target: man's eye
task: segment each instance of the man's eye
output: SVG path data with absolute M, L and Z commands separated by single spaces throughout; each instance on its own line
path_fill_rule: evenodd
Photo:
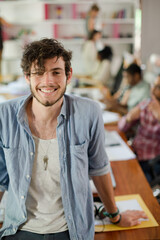
M 53 75 L 59 75 L 61 73 L 59 72 L 53 72 Z

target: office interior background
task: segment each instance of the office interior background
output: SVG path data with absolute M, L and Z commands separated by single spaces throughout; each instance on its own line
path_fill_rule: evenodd
M 27 89 L 22 71 L 20 65 L 21 58 L 24 45 L 32 41 L 37 40 L 45 37 L 54 38 L 60 41 L 66 49 L 72 50 L 73 54 L 72 64 L 73 70 L 73 83 L 78 75 L 83 75 L 84 71 L 82 52 L 83 46 L 87 39 L 87 35 L 85 25 L 85 21 L 87 13 L 92 5 L 96 3 L 100 9 L 98 19 L 101 24 L 100 30 L 102 31 L 102 41 L 104 45 L 112 46 L 113 52 L 113 56 L 111 68 L 113 76 L 116 75 L 122 62 L 127 66 L 135 60 L 142 68 L 144 78 L 150 85 L 154 80 L 156 75 L 160 73 L 160 30 L 159 26 L 160 20 L 160 16 L 159 12 L 160 6 L 160 0 L 72 0 L 0 0 L 0 15 L 9 25 L 3 26 L 3 47 L 1 64 L 0 85 L 0 94 L 7 93 L 18 95 L 22 95 Z M 159 59 L 158 65 L 154 65 L 157 59 Z
M 13 0 L 11 1 L 5 0 L 0 2 L 0 16 L 6 20 L 12 26 L 8 27 L 3 27 L 3 41 L 4 46 L 2 54 L 1 70 L 1 82 L 7 83 L 15 80 L 22 75 L 20 66 L 20 62 L 23 46 L 31 41 L 46 37 L 52 37 L 57 39 L 63 43 L 66 48 L 73 51 L 73 61 L 72 59 L 73 72 L 77 74 L 83 74 L 82 53 L 82 49 L 83 45 L 86 40 L 85 19 L 87 13 L 92 4 L 95 3 L 99 6 L 100 10 L 98 17 L 102 24 L 102 39 L 103 43 L 112 47 L 114 56 L 113 60 L 112 69 L 113 74 L 115 74 L 122 58 L 129 64 L 135 57 L 145 71 L 146 68 L 149 61 L 154 59 L 156 55 L 160 54 L 159 42 L 160 34 L 159 27 L 160 17 L 159 13 L 160 5 L 160 0 L 99 0 L 95 1 L 87 0 L 55 0 L 51 1 L 41 0 Z

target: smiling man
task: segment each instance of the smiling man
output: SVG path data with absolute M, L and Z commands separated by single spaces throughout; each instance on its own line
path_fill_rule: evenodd
M 0 105 L 0 130 L 1 134 L 0 141 L 0 197 L 2 197 L 4 190 L 8 191 L 4 223 L 0 233 L 0 239 L 31 240 L 40 240 L 44 239 L 53 240 L 94 240 L 94 222 L 92 194 L 90 189 L 89 176 L 92 178 L 99 192 L 101 198 L 110 214 L 110 221 L 121 226 L 131 226 L 139 224 L 139 218 L 146 217 L 144 213 L 140 211 L 127 211 L 120 214 L 115 204 L 112 185 L 109 170 L 109 164 L 104 145 L 104 129 L 101 111 L 97 103 L 90 100 L 67 95 L 65 93 L 66 87 L 70 82 L 72 76 L 71 61 L 71 52 L 65 50 L 61 44 L 53 39 L 41 39 L 43 40 L 33 42 L 25 47 L 21 64 L 26 80 L 30 86 L 31 91 L 30 95 L 11 100 Z

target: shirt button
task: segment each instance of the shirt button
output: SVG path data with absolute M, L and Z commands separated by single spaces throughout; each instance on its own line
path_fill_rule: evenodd
M 71 220 L 71 215 L 68 215 L 68 219 Z
M 26 198 L 22 195 L 21 198 L 22 199 Z
M 32 152 L 30 152 L 30 154 L 32 157 L 34 153 Z
M 13 231 L 16 232 L 16 228 L 13 228 Z
M 30 179 L 30 175 L 26 175 L 26 178 L 29 179 Z
M 23 214 L 23 219 L 25 219 L 25 216 Z

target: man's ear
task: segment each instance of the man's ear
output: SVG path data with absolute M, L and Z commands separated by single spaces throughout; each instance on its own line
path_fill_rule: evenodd
M 71 82 L 72 74 L 72 68 L 70 68 L 70 71 L 67 77 L 67 85 Z
M 30 76 L 28 75 L 26 75 L 24 76 L 27 83 L 28 84 L 30 84 Z

